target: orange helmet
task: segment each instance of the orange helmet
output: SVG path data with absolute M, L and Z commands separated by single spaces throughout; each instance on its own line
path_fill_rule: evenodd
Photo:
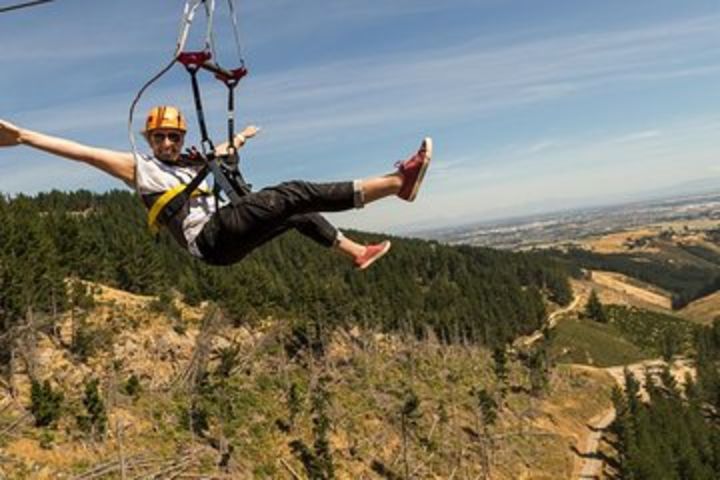
M 178 108 L 171 106 L 156 106 L 151 109 L 147 117 L 144 131 L 147 133 L 153 130 L 163 128 L 179 130 L 183 132 L 187 131 L 186 123 L 183 115 Z

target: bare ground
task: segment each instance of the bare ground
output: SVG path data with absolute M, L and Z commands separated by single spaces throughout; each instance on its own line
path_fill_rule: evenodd
M 680 315 L 688 319 L 700 322 L 704 324 L 708 324 L 712 323 L 714 319 L 720 316 L 720 291 L 692 302 L 683 309 L 679 311 Z
M 669 294 L 656 287 L 642 283 L 636 280 L 619 273 L 602 271 L 592 271 L 592 281 L 597 284 L 610 290 L 621 294 L 628 303 L 634 303 L 647 304 L 667 310 L 671 310 L 671 299 Z M 616 302 L 607 302 L 610 303 L 618 303 Z

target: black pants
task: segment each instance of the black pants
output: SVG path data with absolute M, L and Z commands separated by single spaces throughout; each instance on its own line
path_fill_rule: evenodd
M 317 212 L 327 212 L 347 210 L 356 207 L 356 198 L 353 182 L 327 183 L 314 183 L 299 181 L 290 181 L 243 196 L 240 204 L 224 206 L 212 216 L 197 238 L 197 246 L 207 263 L 215 265 L 228 265 L 238 262 L 256 248 L 290 229 L 295 229 L 323 246 L 332 247 L 338 237 L 338 230 Z

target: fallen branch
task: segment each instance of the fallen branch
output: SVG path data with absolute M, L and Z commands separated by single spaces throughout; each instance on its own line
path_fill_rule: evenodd
M 0 432 L 0 436 L 5 435 L 9 433 L 16 428 L 22 423 L 26 420 L 27 420 L 30 415 L 29 413 L 26 413 L 14 421 L 9 425 L 2 430 Z
M 166 466 L 152 473 L 138 477 L 144 479 L 151 478 L 155 480 L 167 479 L 171 479 L 175 478 L 185 470 L 194 464 L 197 460 L 193 457 L 173 461 L 172 464 Z
M 166 388 L 168 390 L 178 387 L 188 388 L 192 390 L 196 388 L 198 379 L 202 378 L 208 363 L 212 347 L 213 338 L 215 337 L 218 327 L 224 320 L 219 309 L 216 308 L 205 315 L 195 342 L 192 356 L 186 368 L 175 377 Z
M 122 463 L 118 460 L 112 460 L 97 464 L 87 471 L 75 477 L 71 480 L 93 480 L 122 469 Z M 126 468 L 140 468 L 152 466 L 153 464 L 157 463 L 157 460 L 149 460 L 145 454 L 138 454 L 124 460 L 124 464 Z
M 304 480 L 304 478 L 299 475 L 287 462 L 286 460 L 282 459 L 280 459 L 281 464 L 287 469 L 292 476 L 294 480 Z

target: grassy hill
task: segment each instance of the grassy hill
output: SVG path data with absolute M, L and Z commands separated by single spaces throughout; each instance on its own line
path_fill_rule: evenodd
M 611 304 L 604 307 L 607 318 L 607 323 L 601 323 L 584 317 L 581 312 L 560 322 L 554 332 L 554 340 L 552 344 L 552 353 L 557 362 L 583 364 L 606 367 L 630 364 L 645 360 L 661 357 L 669 358 L 675 355 L 689 356 L 694 354 L 692 344 L 698 325 L 678 316 L 632 306 Z
M 422 478 L 476 477 L 490 471 L 493 478 L 568 478 L 576 458 L 567 447 L 584 435 L 587 419 L 609 405 L 609 378 L 567 366 L 550 369 L 541 350 L 508 360 L 501 379 L 493 354 L 517 336 L 538 330 L 549 310 L 572 300 L 567 267 L 543 254 L 522 254 L 447 245 L 393 237 L 393 252 L 367 272 L 360 272 L 294 233 L 273 242 L 232 268 L 208 268 L 171 245 L 166 235 L 154 240 L 146 231 L 140 203 L 127 192 L 54 194 L 0 200 L 0 235 L 5 241 L 0 252 L 0 364 L 3 382 L 0 389 L 0 469 L 11 478 L 122 478 L 122 469 L 135 478 L 224 473 L 231 478 L 402 478 L 411 475 Z M 353 232 L 366 242 L 379 236 Z
M 700 231 L 687 228 L 678 230 L 667 228 L 662 230 L 644 229 L 638 231 L 615 233 L 564 248 L 554 250 L 555 255 L 588 270 L 610 272 L 614 272 L 641 283 L 634 286 L 649 293 L 657 294 L 650 301 L 663 307 L 660 297 L 669 295 L 671 308 L 679 309 L 691 302 L 717 291 L 720 287 L 720 241 L 715 230 L 706 230 Z M 633 289 L 632 284 L 626 288 Z
M 7 381 L 16 396 L 4 388 L 0 403 L 0 452 L 2 472 L 10 478 L 87 478 L 119 478 L 123 464 L 130 478 L 145 478 L 162 473 L 224 474 L 237 479 L 307 477 L 314 468 L 326 469 L 328 460 L 335 478 L 402 478 L 406 469 L 418 478 L 478 477 L 489 445 L 484 439 L 492 438 L 491 475 L 498 479 L 568 479 L 576 459 L 567 445 L 578 443 L 588 420 L 609 407 L 611 379 L 602 373 L 562 365 L 552 372 L 545 392 L 537 398 L 529 394 L 529 371 L 519 360 L 509 360 L 507 381 L 501 384 L 494 372 L 491 351 L 475 345 L 456 346 L 357 328 L 338 331 L 318 343 L 303 337 L 292 319 L 266 318 L 256 325 L 236 327 L 210 303 L 192 307 L 179 301 L 136 295 L 91 284 L 84 303 L 56 320 L 56 332 L 35 331 L 25 350 L 16 352 Z M 48 427 L 36 427 L 31 412 L 30 379 L 47 380 L 53 389 L 65 393 L 59 418 Z M 88 415 L 85 390 L 90 381 L 97 380 L 107 415 L 106 430 L 98 434 L 83 430 L 78 418 Z M 482 409 L 476 394 L 482 389 L 498 402 L 497 421 L 484 427 Z M 33 321 L 40 325 L 44 319 L 38 315 Z
M 720 291 L 694 301 L 689 304 L 678 312 L 683 317 L 693 321 L 697 321 L 703 324 L 710 325 L 720 314 Z
M 651 354 L 643 350 L 622 335 L 621 331 L 613 325 L 601 324 L 588 319 L 573 318 L 561 322 L 556 329 L 556 338 L 553 344 L 553 354 L 558 362 L 590 365 L 603 367 L 630 364 L 653 357 Z

